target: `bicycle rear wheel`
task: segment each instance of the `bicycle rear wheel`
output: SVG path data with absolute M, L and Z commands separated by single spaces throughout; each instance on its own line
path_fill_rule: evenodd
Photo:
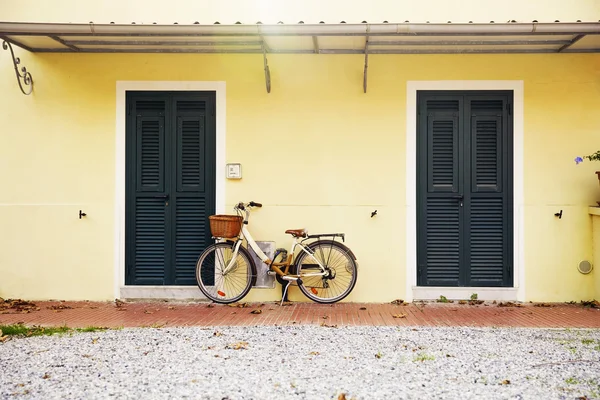
M 240 247 L 231 268 L 225 273 L 225 268 L 228 266 L 234 255 L 234 244 L 230 243 L 218 243 L 209 246 L 205 250 L 199 257 L 196 268 L 196 278 L 198 286 L 204 295 L 211 300 L 217 303 L 227 304 L 238 301 L 244 297 L 249 291 L 256 281 L 256 268 L 249 254 L 245 248 Z
M 301 276 L 302 284 L 298 285 L 303 294 L 310 299 L 319 303 L 334 303 L 343 299 L 349 295 L 355 286 L 357 279 L 357 264 L 350 250 L 344 245 L 335 241 L 325 240 L 311 243 L 308 247 L 314 252 L 313 256 L 325 267 L 327 275 L 323 276 Z M 313 258 L 303 251 L 296 261 L 297 271 L 299 275 L 310 273 L 316 273 L 320 272 L 320 268 Z

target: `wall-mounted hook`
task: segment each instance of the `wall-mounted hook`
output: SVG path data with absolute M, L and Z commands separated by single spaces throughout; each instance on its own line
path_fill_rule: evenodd
M 562 218 L 563 209 L 562 211 L 561 209 L 559 213 L 555 213 L 554 215 L 560 219 Z
M 377 210 L 373 211 L 371 214 L 371 218 L 373 218 L 376 214 L 377 216 Z
M 82 210 L 79 210 L 79 219 L 83 219 L 81 218 L 87 215 L 86 213 L 82 212 Z

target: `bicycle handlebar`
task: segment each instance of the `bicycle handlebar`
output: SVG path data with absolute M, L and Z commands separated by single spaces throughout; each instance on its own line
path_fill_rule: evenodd
M 257 207 L 259 208 L 263 206 L 261 205 L 263 204 L 252 201 L 251 201 L 246 205 L 245 206 L 243 202 L 239 202 L 236 206 L 235 208 L 242 210 L 245 210 L 246 206 L 251 207 Z

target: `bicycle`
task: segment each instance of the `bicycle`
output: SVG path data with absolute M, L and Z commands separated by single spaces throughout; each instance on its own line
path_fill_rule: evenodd
M 289 229 L 284 232 L 292 235 L 293 239 L 289 252 L 283 248 L 276 249 L 272 261 L 259 247 L 248 230 L 250 209 L 263 205 L 252 201 L 248 203 L 240 202 L 233 207 L 237 215 L 215 215 L 209 216 L 212 237 L 217 242 L 208 246 L 199 256 L 196 266 L 196 279 L 200 290 L 209 299 L 217 303 L 226 304 L 238 301 L 245 297 L 257 280 L 257 270 L 256 265 L 247 248 L 243 245 L 244 239 L 262 261 L 269 266 L 268 274 L 275 277 L 285 287 L 282 298 L 282 304 L 290 285 L 294 282 L 305 296 L 315 302 L 328 304 L 337 302 L 348 296 L 356 285 L 358 264 L 355 255 L 347 246 L 335 240 L 340 237 L 345 242 L 345 233 L 317 234 L 309 235 L 305 229 Z M 280 256 L 282 261 L 274 262 Z

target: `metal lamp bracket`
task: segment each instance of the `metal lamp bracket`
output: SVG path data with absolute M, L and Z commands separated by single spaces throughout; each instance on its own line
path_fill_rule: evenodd
M 10 43 L 4 40 L 2 46 L 4 50 L 10 50 L 17 79 L 20 89 L 23 94 L 28 95 L 32 93 L 33 87 L 33 80 L 31 74 L 27 71 L 25 67 L 21 67 L 20 72 L 19 69 L 20 59 L 14 55 L 14 52 Z

